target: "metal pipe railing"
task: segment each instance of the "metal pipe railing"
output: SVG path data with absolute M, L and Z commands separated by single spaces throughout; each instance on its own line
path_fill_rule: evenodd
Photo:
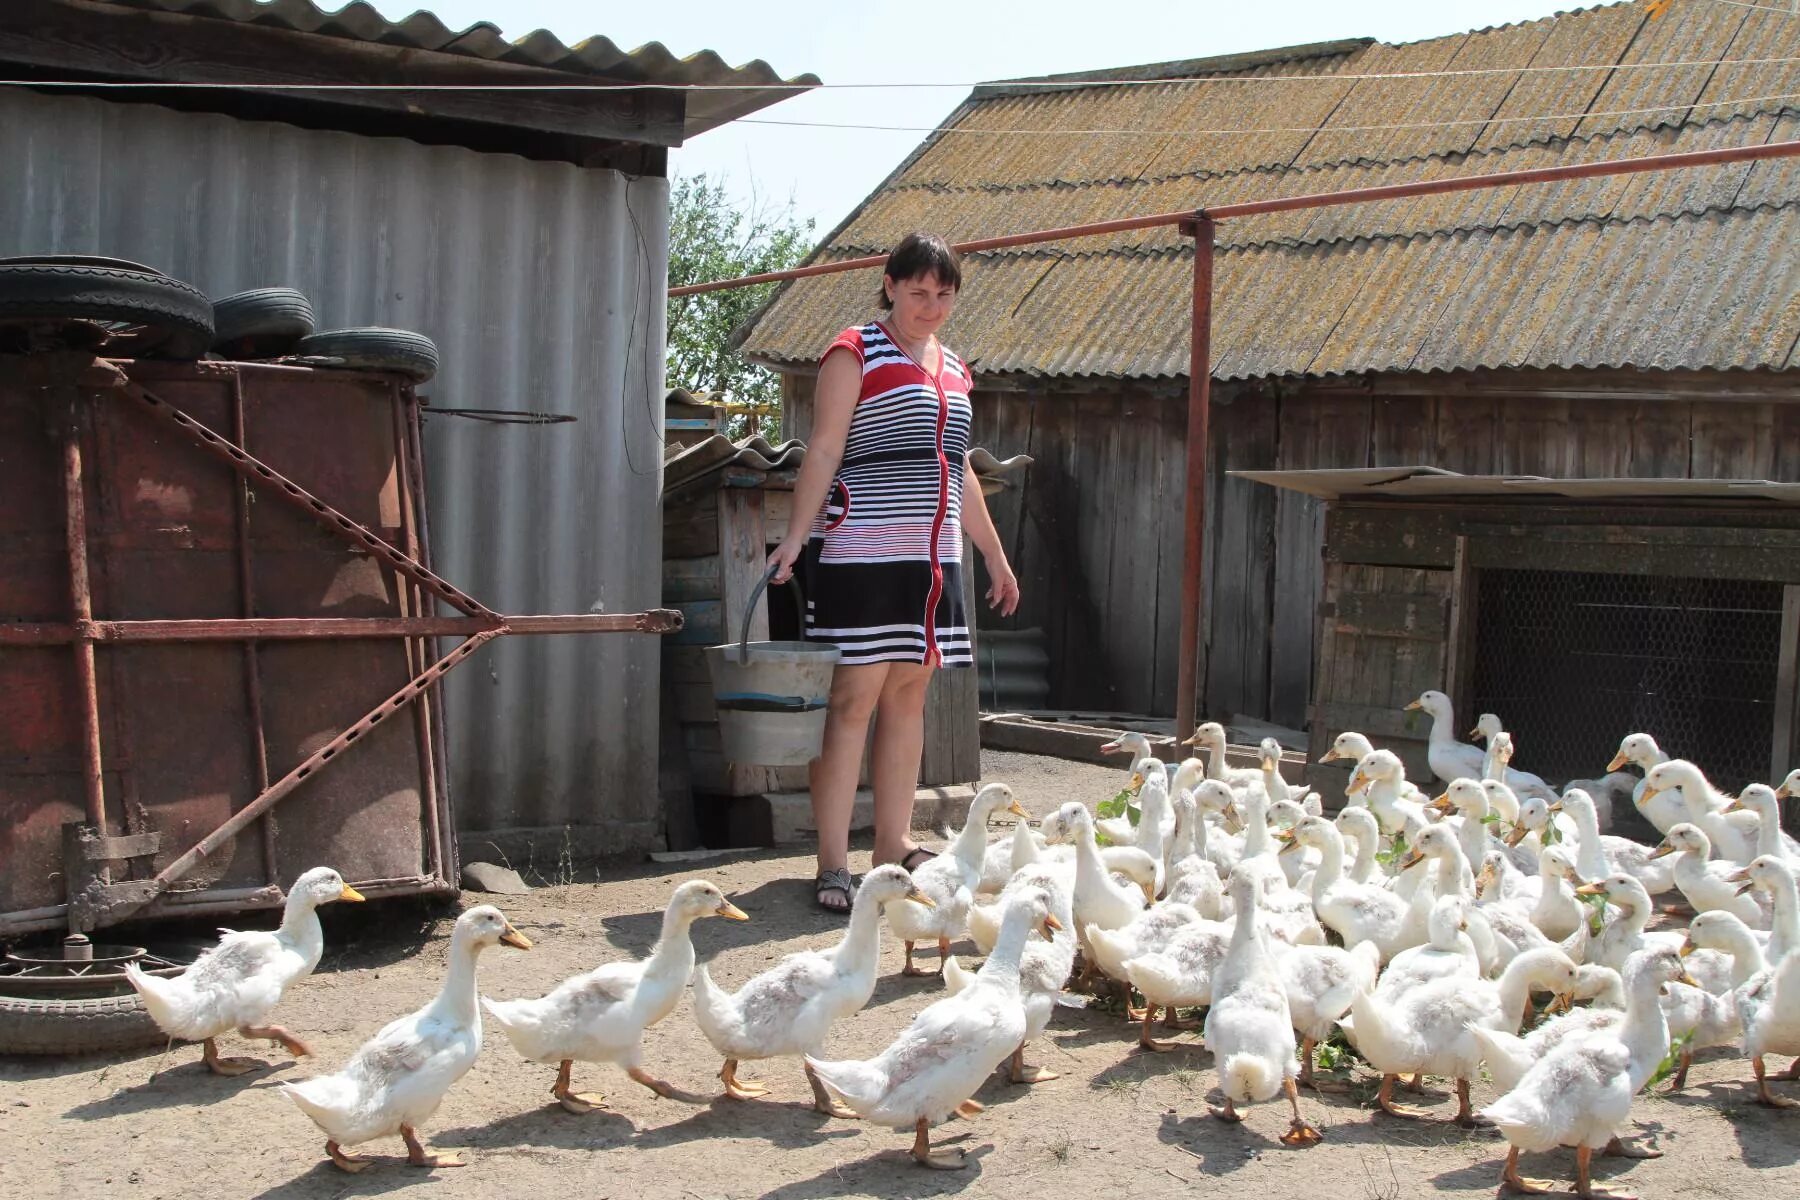
M 1210 345 L 1213 240 L 1216 222 L 1255 215 L 1457 192 L 1796 157 L 1800 157 L 1800 140 L 1492 173 L 1309 194 L 1161 213 L 954 243 L 958 253 L 971 253 L 1174 225 L 1197 239 L 1191 343 L 1183 582 L 1176 726 L 1182 734 L 1195 726 L 1204 588 L 1202 574 L 1206 488 L 1207 414 L 1194 409 L 1209 407 Z M 669 298 L 884 266 L 887 255 L 874 255 L 668 289 Z

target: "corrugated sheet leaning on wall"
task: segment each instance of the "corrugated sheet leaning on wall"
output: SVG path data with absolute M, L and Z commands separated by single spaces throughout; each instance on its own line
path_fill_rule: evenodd
M 629 611 L 658 604 L 660 449 L 667 241 L 667 181 L 442 147 L 85 99 L 0 93 L 0 161 L 7 163 L 7 186 L 0 189 L 0 254 L 50 250 L 107 254 L 149 263 L 218 296 L 254 286 L 292 285 L 309 294 L 322 327 L 375 323 L 417 329 L 438 340 L 443 370 L 425 389 L 435 406 L 573 412 L 577 423 L 531 427 L 434 418 L 426 426 L 434 563 L 440 573 L 499 611 Z M 662 836 L 656 777 L 658 645 L 646 636 L 504 640 L 450 680 L 447 702 L 452 791 L 468 854 L 483 851 L 481 831 L 572 831 L 577 849 L 640 849 Z

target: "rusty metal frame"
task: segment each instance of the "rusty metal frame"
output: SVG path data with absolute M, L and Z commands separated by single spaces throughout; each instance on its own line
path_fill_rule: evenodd
M 1215 223 L 1232 218 L 1439 194 L 1794 157 L 1800 157 L 1800 140 L 1472 175 L 1284 197 L 1160 213 L 959 242 L 953 248 L 963 254 L 1158 227 L 1176 227 L 1196 241 L 1191 343 L 1181 622 L 1176 729 L 1191 730 L 1196 722 L 1204 640 L 1201 628 L 1205 593 L 1203 570 L 1207 470 L 1211 324 L 1213 315 L 1212 263 Z M 883 266 L 887 256 L 872 255 L 668 289 L 670 299 L 709 292 Z
M 663 634 L 682 628 L 681 613 L 660 608 L 637 613 L 501 616 L 434 573 L 420 558 L 428 544 L 418 402 L 399 382 L 392 385 L 404 548 L 394 546 L 246 450 L 243 393 L 236 371 L 231 378 L 232 437 L 225 437 L 129 378 L 119 362 L 77 354 L 26 367 L 27 378 L 50 398 L 62 441 L 66 550 L 72 621 L 66 624 L 0 623 L 0 645 L 71 645 L 82 710 L 85 825 L 70 829 L 68 903 L 11 915 L 14 922 L 64 919 L 75 934 L 149 911 L 225 911 L 278 898 L 274 833 L 266 817 L 272 808 L 389 717 L 410 708 L 417 730 L 425 823 L 424 841 L 430 875 L 366 882 L 361 890 L 374 895 L 448 883 L 453 842 L 440 826 L 438 770 L 443 752 L 441 716 L 421 697 L 435 697 L 433 686 L 487 642 L 509 634 L 620 632 Z M 107 864 L 154 854 L 157 834 L 113 836 L 107 822 L 95 647 L 99 643 L 242 641 L 245 647 L 245 687 L 254 734 L 258 794 L 148 880 L 115 881 Z M 123 399 L 240 475 L 234 503 L 238 543 L 239 619 L 103 621 L 93 617 L 81 439 L 86 405 Z M 257 642 L 276 639 L 406 638 L 410 681 L 272 783 L 263 728 Z M 279 497 L 352 545 L 376 557 L 400 577 L 401 618 L 252 618 L 248 499 L 251 487 Z M 270 887 L 206 891 L 193 898 L 168 895 L 171 886 L 253 824 L 259 822 Z M 427 594 L 467 614 L 449 618 L 425 615 Z M 444 634 L 466 639 L 441 656 L 426 643 Z

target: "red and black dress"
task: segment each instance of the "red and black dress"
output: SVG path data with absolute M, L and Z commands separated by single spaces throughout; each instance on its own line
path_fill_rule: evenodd
M 936 376 L 900 347 L 880 322 L 845 330 L 832 342 L 825 355 L 847 348 L 861 363 L 862 385 L 847 435 L 842 461 L 807 546 L 807 639 L 837 645 L 847 666 L 895 661 L 954 667 L 974 665 L 962 594 L 962 494 L 971 418 L 971 374 L 961 358 L 944 349 Z

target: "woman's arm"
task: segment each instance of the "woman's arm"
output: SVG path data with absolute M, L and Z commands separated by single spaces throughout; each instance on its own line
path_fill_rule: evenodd
M 807 540 L 816 517 L 828 497 L 842 459 L 851 418 L 861 391 L 861 364 L 846 346 L 826 354 L 816 383 L 814 422 L 807 441 L 807 453 L 795 483 L 788 534 L 768 558 L 768 564 L 777 569 L 772 582 L 786 583 Z
M 982 556 L 991 583 L 986 595 L 991 608 L 998 610 L 1001 616 L 1010 616 L 1018 607 L 1020 596 L 1019 585 L 1009 564 L 987 507 L 978 476 L 965 457 L 962 507 L 964 528 Z

